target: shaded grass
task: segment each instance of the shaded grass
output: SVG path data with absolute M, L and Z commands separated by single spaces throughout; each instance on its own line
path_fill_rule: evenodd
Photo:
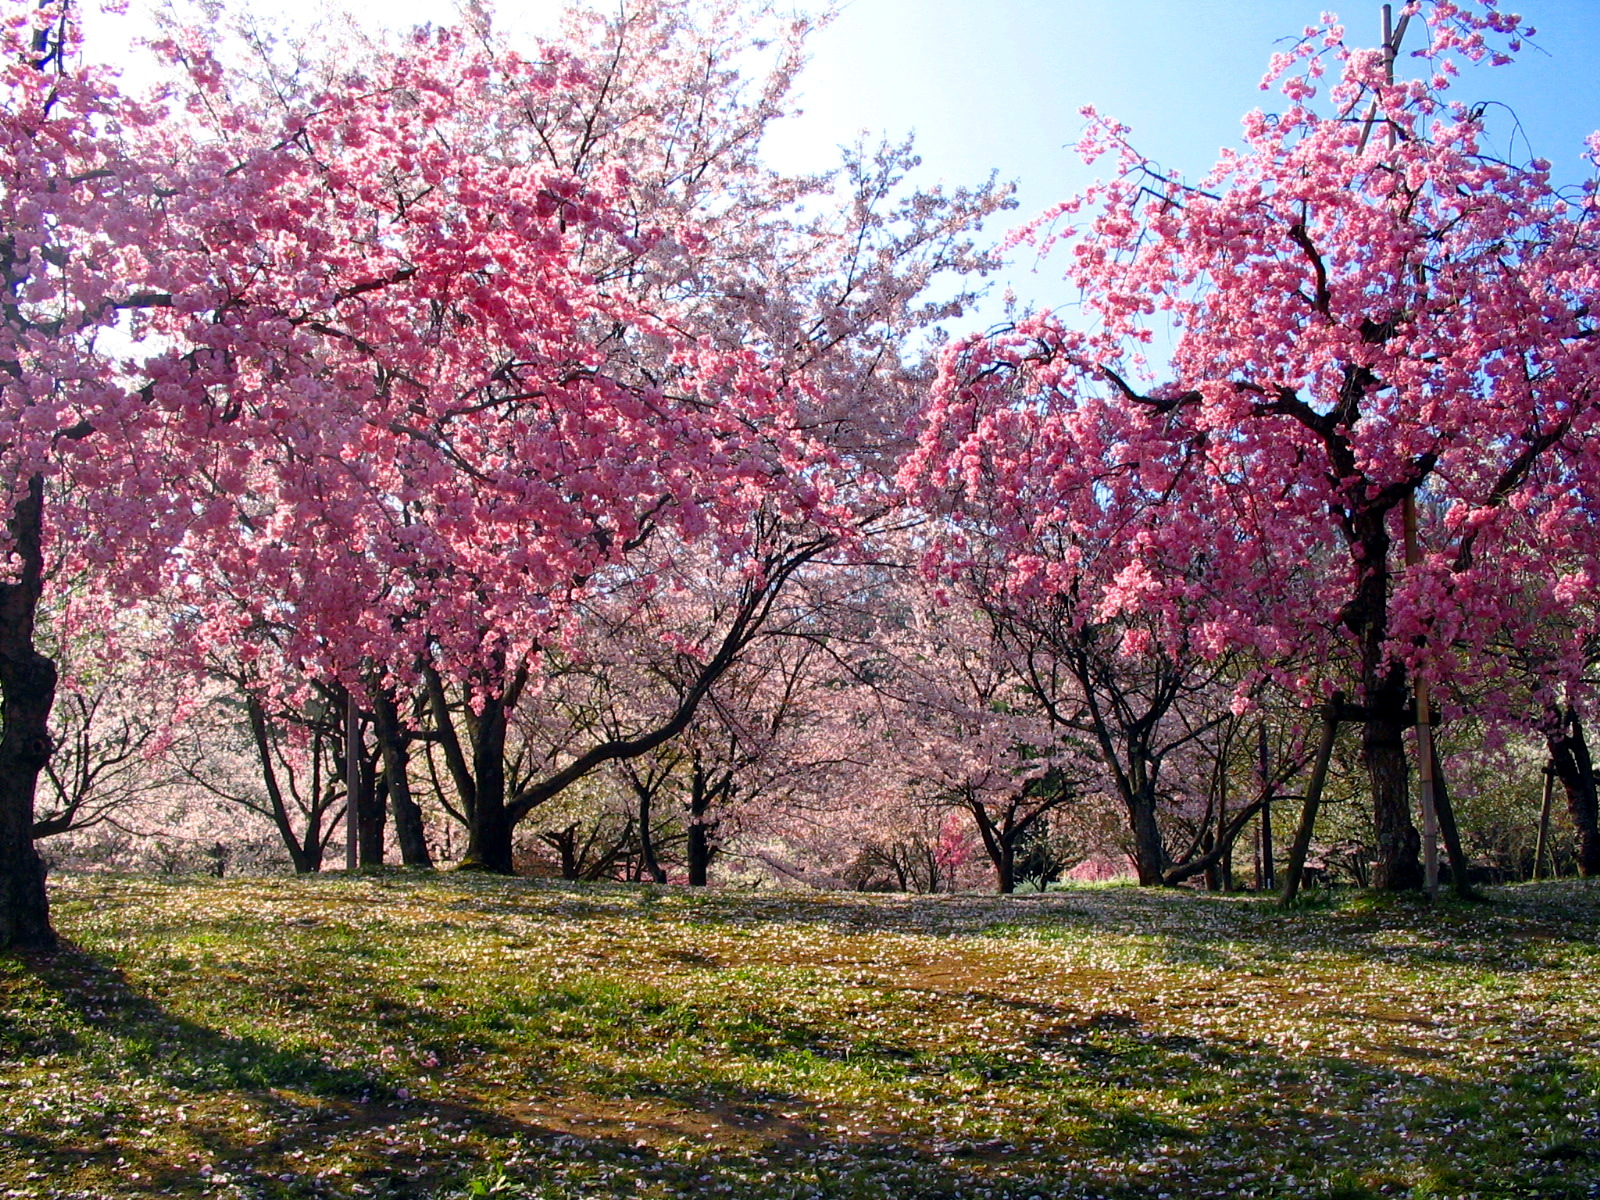
M 1288 915 L 1253 899 L 1107 889 L 1010 899 L 698 894 L 615 886 L 572 887 L 464 876 L 212 882 L 70 877 L 54 893 L 66 952 L 0 963 L 0 1193 L 27 1196 L 467 1196 L 983 1197 L 1600 1196 L 1600 888 L 1571 882 L 1500 890 L 1489 905 L 1423 905 L 1362 897 Z

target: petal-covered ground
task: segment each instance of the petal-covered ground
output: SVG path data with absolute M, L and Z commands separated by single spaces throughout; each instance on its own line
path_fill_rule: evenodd
M 56 918 L 71 948 L 47 959 L 0 959 L 0 1197 L 596 1197 L 901 1198 L 1518 1196 L 1600 1197 L 1600 885 L 1568 882 L 1500 890 L 1482 905 L 1388 903 L 1360 897 L 1283 915 L 1266 901 L 1108 888 L 1014 898 L 804 895 L 556 885 L 459 875 L 223 881 L 75 877 L 55 884 Z

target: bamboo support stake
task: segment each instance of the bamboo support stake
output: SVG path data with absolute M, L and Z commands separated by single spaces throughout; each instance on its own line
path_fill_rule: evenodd
M 1275 887 L 1273 834 L 1271 817 L 1273 795 L 1266 727 L 1264 722 L 1258 726 L 1258 759 L 1263 791 L 1263 800 L 1260 815 L 1259 861 L 1257 887 L 1269 890 Z
M 1543 794 L 1533 870 L 1533 880 L 1539 880 L 1542 864 L 1548 849 L 1548 837 L 1553 795 L 1555 772 L 1553 765 L 1547 765 L 1544 769 L 1544 779 Z M 1551 856 L 1553 868 L 1553 853 Z M 1552 877 L 1556 873 L 1552 870 Z
M 1435 792 L 1434 764 L 1435 760 L 1429 690 L 1425 678 L 1415 680 L 1417 762 L 1420 785 L 1420 800 L 1423 822 L 1423 840 L 1425 883 L 1429 898 L 1437 900 L 1439 872 L 1438 851 L 1439 828 Z M 1414 495 L 1407 494 L 1403 504 L 1406 567 L 1414 567 L 1421 562 Z
M 355 695 L 352 689 L 347 691 L 347 700 L 345 718 L 345 745 L 347 798 L 346 807 L 346 871 L 355 872 L 359 864 L 358 802 L 359 786 L 359 756 L 358 713 Z

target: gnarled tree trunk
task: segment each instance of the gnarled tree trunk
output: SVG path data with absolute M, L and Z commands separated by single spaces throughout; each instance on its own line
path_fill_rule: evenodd
M 402 861 L 405 866 L 432 870 L 433 864 L 427 845 L 421 810 L 410 789 L 408 772 L 409 746 L 407 731 L 402 728 L 394 696 L 380 687 L 373 687 L 374 726 Z
M 42 588 L 43 477 L 35 474 L 17 501 L 9 524 L 20 572 L 16 582 L 0 584 L 0 715 L 4 721 L 0 739 L 0 950 L 52 949 L 57 942 L 49 917 L 44 865 L 34 845 L 35 792 L 37 777 L 53 751 L 47 726 L 58 680 L 54 663 L 35 648 L 34 630 Z
M 1551 756 L 1552 766 L 1566 793 L 1569 810 L 1577 836 L 1578 870 L 1583 877 L 1600 876 L 1600 798 L 1597 794 L 1595 772 L 1579 713 L 1570 705 L 1559 717 L 1558 731 L 1547 734 L 1547 743 Z
M 1392 506 L 1375 505 L 1359 509 L 1351 522 L 1359 576 L 1355 596 L 1343 614 L 1347 627 L 1360 638 L 1363 721 L 1362 758 L 1371 786 L 1376 850 L 1372 886 L 1380 891 L 1420 890 L 1424 881 L 1419 855 L 1422 842 L 1411 818 L 1405 732 L 1412 722 L 1406 673 L 1399 663 L 1386 661 L 1391 540 L 1385 523 Z

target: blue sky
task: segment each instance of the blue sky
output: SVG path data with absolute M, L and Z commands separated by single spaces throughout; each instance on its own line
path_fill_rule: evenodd
M 1257 87 L 1265 64 L 1282 39 L 1293 39 L 1327 7 L 1339 12 L 1353 37 L 1379 41 L 1379 4 L 1371 0 L 1341 5 L 1335 0 L 970 0 L 853 0 L 815 40 L 813 63 L 800 82 L 805 115 L 775 138 L 770 150 L 779 162 L 816 166 L 860 129 L 897 135 L 914 129 L 927 178 L 957 183 L 983 179 L 991 169 L 1018 183 L 1019 217 L 1034 214 L 1083 187 L 1093 177 L 1072 149 L 1084 125 L 1078 111 L 1087 103 L 1133 127 L 1135 143 L 1159 163 L 1192 175 L 1210 168 L 1219 147 L 1237 140 L 1240 115 L 1277 99 Z M 1467 69 L 1455 93 L 1464 99 L 1499 101 L 1514 110 L 1532 151 L 1518 138 L 1515 157 L 1547 156 L 1568 182 L 1583 177 L 1582 141 L 1600 125 L 1600 0 L 1529 0 L 1519 9 L 1540 30 L 1533 43 L 1511 66 Z M 1049 305 L 1065 285 L 1021 262 L 1005 277 L 1023 299 Z M 1494 128 L 1503 149 L 1517 126 L 1502 113 Z
M 1241 114 L 1276 100 L 1256 87 L 1269 55 L 1328 7 L 1340 12 L 1353 36 L 1378 42 L 1377 0 L 969 0 L 846 0 L 834 22 L 814 36 L 812 63 L 800 81 L 803 116 L 778 129 L 767 149 L 778 166 L 819 169 L 837 160 L 837 147 L 862 133 L 898 138 L 915 131 L 925 181 L 977 182 L 993 171 L 1019 184 L 1016 220 L 1035 213 L 1081 188 L 1092 177 L 1071 148 L 1084 126 L 1078 111 L 1087 103 L 1133 127 L 1136 144 L 1165 166 L 1192 175 L 1209 168 L 1219 147 L 1236 141 Z M 1520 9 L 1540 33 L 1512 66 L 1468 69 L 1455 94 L 1468 101 L 1499 101 L 1514 110 L 1524 136 L 1511 145 L 1516 125 L 1502 113 L 1496 125 L 1500 146 L 1516 158 L 1547 156 L 1568 183 L 1582 177 L 1582 139 L 1600 126 L 1600 0 L 1525 0 Z M 348 0 L 359 17 L 399 27 L 452 19 L 452 0 Z M 1065 285 L 1021 262 L 1003 278 L 1025 300 L 1049 306 Z M 537 30 L 552 23 L 558 0 L 502 0 L 501 13 L 511 27 Z M 307 19 L 324 7 L 311 0 L 253 0 L 259 6 L 294 19 Z

